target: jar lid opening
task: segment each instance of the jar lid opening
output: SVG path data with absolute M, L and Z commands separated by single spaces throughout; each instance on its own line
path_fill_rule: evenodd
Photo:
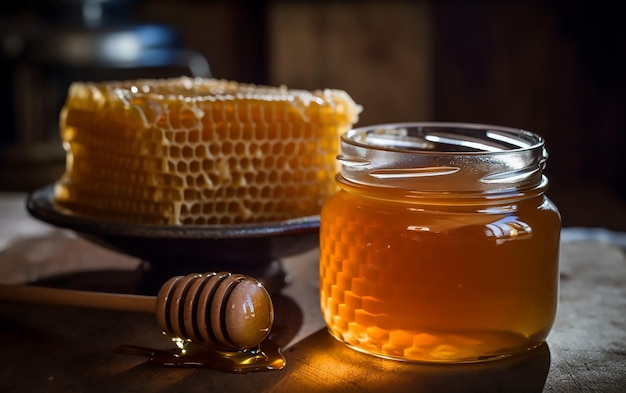
M 341 152 L 337 159 L 342 165 L 342 174 L 345 179 L 360 184 L 407 189 L 429 192 L 502 192 L 531 187 L 541 183 L 547 156 L 544 140 L 538 135 L 528 131 L 498 126 L 464 123 L 392 123 L 352 129 L 341 136 Z
M 387 150 L 396 150 L 415 151 L 427 154 L 431 152 L 438 154 L 479 154 L 505 152 L 522 149 L 530 149 L 544 145 L 543 139 L 538 135 L 524 130 L 498 126 L 466 123 L 394 123 L 352 129 L 344 134 L 346 142 L 359 144 L 373 148 L 379 148 Z

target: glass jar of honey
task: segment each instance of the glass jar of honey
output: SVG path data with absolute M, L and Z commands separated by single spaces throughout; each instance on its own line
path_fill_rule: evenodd
M 353 349 L 381 357 L 409 361 L 456 363 L 495 359 L 534 348 L 545 341 L 555 318 L 558 294 L 558 264 L 560 233 L 560 214 L 544 193 L 549 182 L 543 172 L 547 157 L 544 140 L 535 133 L 505 127 L 458 123 L 406 123 L 365 127 L 348 131 L 341 136 L 340 173 L 336 176 L 339 190 L 325 202 L 321 213 L 320 236 L 320 291 L 322 312 L 330 333 Z

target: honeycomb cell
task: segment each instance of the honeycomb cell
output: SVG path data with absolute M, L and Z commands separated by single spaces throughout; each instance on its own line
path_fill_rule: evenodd
M 359 267 L 359 263 L 354 261 L 364 260 L 362 259 L 350 259 L 350 258 L 342 261 L 342 270 L 346 276 L 350 277 L 354 277 L 358 275 Z M 356 247 L 350 247 L 349 250 L 349 255 L 354 255 L 353 251 Z M 345 288 L 350 291 L 350 284 Z
M 354 321 L 361 326 L 374 326 L 376 322 L 376 316 L 361 309 L 357 309 L 355 312 L 355 317 Z
M 201 147 L 197 145 L 199 144 L 201 139 L 200 135 L 200 131 L 197 129 L 190 129 L 187 136 L 188 142 L 190 145 L 194 145 L 198 147 Z
M 232 141 L 224 141 L 221 147 L 221 151 L 222 155 L 227 156 L 231 156 L 233 153 L 233 145 Z M 233 157 L 231 158 L 235 158 L 235 159 L 237 158 Z
M 268 176 L 268 183 L 271 184 L 281 184 L 280 181 L 280 172 L 279 172 L 275 170 L 270 170 Z
M 355 295 L 360 296 L 365 296 L 369 294 L 369 288 L 370 284 L 364 279 L 363 278 L 355 277 L 354 279 L 353 277 L 351 284 L 351 288 Z
M 349 289 L 347 289 L 344 294 L 344 301 L 346 305 L 356 310 L 357 309 L 361 309 L 362 307 L 362 297 L 354 295 Z
M 179 161 L 175 164 L 173 164 L 173 166 L 175 165 L 176 171 L 177 173 L 184 174 L 188 173 L 188 166 L 186 162 L 184 161 Z
M 256 175 L 254 181 L 257 184 L 264 184 L 267 180 L 267 173 L 263 171 L 260 171 L 256 173 Z M 277 188 L 281 187 L 279 186 L 275 187 Z M 256 189 L 256 187 L 255 187 L 251 189 Z
M 362 296 L 362 309 L 365 311 L 375 315 L 382 314 L 386 311 L 385 303 L 378 299 L 374 298 L 370 296 Z
M 201 165 L 199 161 L 195 160 L 189 163 L 189 169 L 190 173 L 195 174 L 199 173 L 201 169 Z M 196 184 L 197 186 L 197 183 Z
M 343 307 L 347 307 L 344 303 L 344 292 L 340 290 L 337 286 L 338 285 L 333 285 L 331 289 L 331 293 L 330 294 L 333 299 Z M 352 320 L 352 318 L 349 319 Z
M 373 344 L 377 346 L 383 345 L 385 343 L 389 342 L 390 338 L 390 331 L 374 326 L 366 327 L 367 336 L 369 341 Z
M 344 304 L 340 303 L 338 307 L 338 316 L 341 318 L 345 320 L 353 320 L 354 318 L 354 310 L 348 307 Z
M 362 325 L 357 323 L 349 323 L 348 326 L 348 332 L 347 332 L 351 337 L 353 339 L 357 341 L 365 341 L 367 338 L 367 332 L 366 328 Z
M 235 144 L 234 150 L 234 154 L 238 156 L 239 157 L 245 157 L 249 156 L 247 152 L 247 144 L 243 142 L 240 141 Z
M 338 307 L 329 307 L 328 310 L 332 311 L 334 316 L 332 319 L 333 319 L 333 325 L 338 327 L 338 331 L 348 331 L 349 329 L 349 323 L 346 319 L 342 319 L 337 315 L 338 313 Z
M 265 156 L 265 164 L 264 164 L 266 168 L 269 168 L 273 166 L 274 159 L 273 156 L 269 155 L 272 145 L 268 142 L 263 142 L 260 146 L 261 154 Z
M 183 145 L 186 141 L 186 133 L 182 132 L 175 132 L 174 135 L 174 142 L 179 145 Z
M 220 144 L 216 142 L 213 142 L 209 144 L 209 153 L 211 157 L 217 157 L 220 153 Z
M 235 188 L 234 191 L 235 196 L 239 202 L 243 201 L 247 196 L 249 193 L 249 189 L 239 188 Z M 246 179 L 246 182 L 249 183 L 252 181 L 252 174 L 245 174 L 243 179 Z
M 414 339 L 414 334 L 412 333 L 401 330 L 394 330 L 389 333 L 389 344 L 392 345 L 400 350 L 399 355 L 401 355 L 404 350 L 411 347 L 413 343 Z
M 182 157 L 188 159 L 193 158 L 194 156 L 194 151 L 191 145 L 186 145 L 182 147 Z
M 271 187 L 266 185 L 261 188 L 261 192 L 260 194 L 262 199 L 266 199 L 270 197 L 272 194 L 272 189 Z

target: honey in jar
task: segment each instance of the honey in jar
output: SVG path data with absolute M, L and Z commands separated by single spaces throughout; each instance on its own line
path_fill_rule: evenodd
M 548 182 L 543 172 L 547 157 L 544 140 L 534 133 L 502 127 L 455 123 L 408 123 L 365 127 L 348 131 L 341 136 L 340 172 L 336 177 L 340 190 L 326 201 L 321 212 L 320 241 L 320 291 L 322 312 L 330 333 L 353 349 L 381 357 L 410 361 L 457 363 L 496 359 L 533 348 L 544 342 L 552 326 L 557 309 L 560 218 L 558 210 L 545 194 Z

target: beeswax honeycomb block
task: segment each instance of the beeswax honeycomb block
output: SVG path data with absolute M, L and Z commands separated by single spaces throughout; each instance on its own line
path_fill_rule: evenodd
M 340 134 L 356 124 L 361 109 L 345 91 L 331 89 L 312 91 L 246 84 L 223 80 L 181 77 L 177 78 L 93 83 L 76 81 L 69 88 L 66 102 L 60 114 L 60 130 L 67 156 L 65 173 L 55 184 L 55 203 L 81 216 L 133 223 L 167 225 L 200 225 L 268 222 L 318 214 L 323 201 L 335 191 L 334 179 Z

